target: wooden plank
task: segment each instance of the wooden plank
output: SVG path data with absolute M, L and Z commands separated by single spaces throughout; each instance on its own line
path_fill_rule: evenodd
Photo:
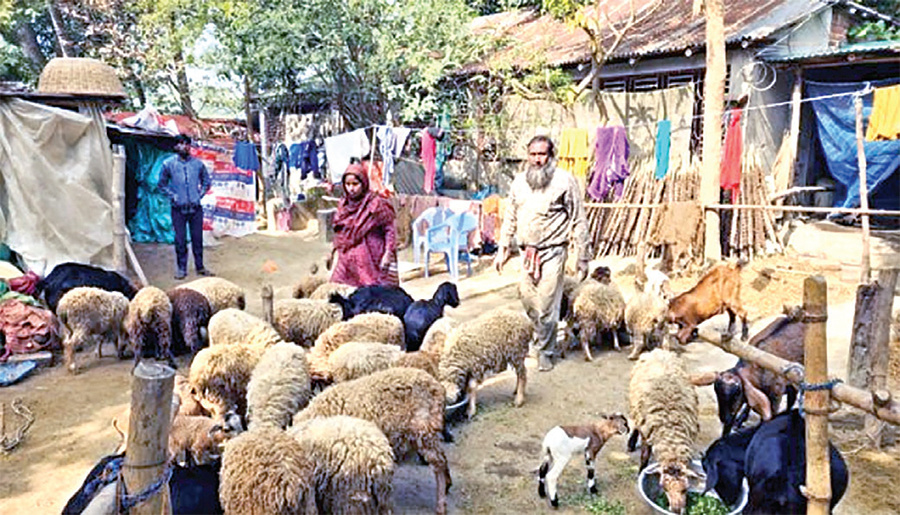
M 804 408 L 806 419 L 806 494 L 808 498 L 807 515 L 828 515 L 831 496 L 830 461 L 828 434 L 828 409 L 830 405 L 830 389 L 807 390 L 804 395 Z M 806 316 L 811 318 L 807 323 L 804 340 L 804 361 L 807 384 L 822 384 L 828 382 L 826 321 L 827 309 L 827 285 L 823 275 L 805 278 L 803 308 Z
M 870 234 L 868 208 L 867 166 L 864 148 L 862 125 L 862 96 L 858 94 L 854 96 L 857 156 L 859 171 L 859 184 L 860 206 L 863 211 L 862 218 L 862 244 L 861 283 L 867 283 L 870 278 L 871 263 L 870 256 Z
M 888 370 L 890 355 L 890 329 L 892 318 L 893 299 L 899 270 L 892 270 L 880 270 L 876 281 L 877 289 L 873 322 L 872 338 L 869 350 L 869 375 L 866 387 L 873 392 L 886 391 Z M 867 414 L 865 422 L 865 432 L 874 448 L 878 449 L 882 448 L 883 424 L 877 418 Z

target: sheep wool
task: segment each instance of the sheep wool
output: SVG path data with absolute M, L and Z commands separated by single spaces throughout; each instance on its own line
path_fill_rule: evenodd
M 373 422 L 348 416 L 334 416 L 308 420 L 290 428 L 287 432 L 298 440 L 305 455 L 311 458 L 317 464 L 315 482 L 317 505 L 326 513 L 337 515 L 367 515 L 388 514 L 392 512 L 392 484 L 394 469 L 394 457 L 390 443 L 382 431 Z
M 166 293 L 172 304 L 172 322 L 173 352 L 188 350 L 195 355 L 204 345 L 201 333 L 201 328 L 207 328 L 211 315 L 211 309 L 208 301 L 205 296 L 193 290 L 176 288 Z
M 612 283 L 591 282 L 583 285 L 579 290 L 572 307 L 575 323 L 579 329 L 579 338 L 587 360 L 593 360 L 590 350 L 590 344 L 595 341 L 602 332 L 613 331 L 615 349 L 619 349 L 618 338 L 615 331 L 623 322 L 625 303 L 624 298 L 616 285 Z
M 328 359 L 337 348 L 346 343 L 355 341 L 360 342 L 380 342 L 386 344 L 395 345 L 402 348 L 404 341 L 404 330 L 402 322 L 396 316 L 380 313 L 365 313 L 331 326 L 318 337 L 308 356 L 311 372 L 316 375 L 329 376 Z
M 312 346 L 317 338 L 328 328 L 342 320 L 342 312 L 341 307 L 325 300 L 295 299 L 285 299 L 274 302 L 273 326 L 283 339 L 308 348 Z
M 232 282 L 219 277 L 203 277 L 179 286 L 179 288 L 185 288 L 197 291 L 205 296 L 209 302 L 213 314 L 230 307 L 242 310 L 246 307 L 246 299 L 244 290 Z
M 233 410 L 243 417 L 246 413 L 247 386 L 253 371 L 262 356 L 265 349 L 261 347 L 241 345 L 219 345 L 203 349 L 195 356 L 190 368 L 189 380 L 193 394 L 204 409 L 217 418 L 223 417 L 227 411 Z
M 111 342 L 119 352 L 125 340 L 123 323 L 129 308 L 129 300 L 123 294 L 92 287 L 77 287 L 66 292 L 58 303 L 56 312 L 64 333 L 63 344 L 66 365 L 70 372 L 75 373 L 78 369 L 74 356 L 75 349 L 91 338 L 96 339 L 98 356 L 102 356 L 102 344 Z
M 344 284 L 331 282 L 326 282 L 315 289 L 309 298 L 313 300 L 328 300 L 332 293 L 337 293 L 345 298 L 349 297 L 356 289 L 356 287 Z
M 308 274 L 301 277 L 295 285 L 292 291 L 292 298 L 297 299 L 301 299 L 310 298 L 315 291 L 322 285 L 328 283 L 327 278 L 323 275 Z
M 242 434 L 231 440 L 224 447 L 220 477 L 219 498 L 226 514 L 257 515 L 271 515 L 314 514 L 318 513 L 315 501 L 315 487 L 313 480 L 316 464 L 295 438 L 283 431 L 272 428 L 260 428 Z
M 387 369 L 404 354 L 401 348 L 395 345 L 389 345 L 377 342 L 349 342 L 336 349 L 328 358 L 328 368 L 334 382 L 342 382 L 359 378 L 377 371 Z
M 633 339 L 633 347 L 629 358 L 636 359 L 640 352 L 646 348 L 650 342 L 647 340 L 653 340 L 663 337 L 662 331 L 664 330 L 665 319 L 668 306 L 662 298 L 654 293 L 646 292 L 639 292 L 630 298 L 625 308 L 624 316 L 626 326 Z
M 446 391 L 446 399 L 448 403 L 457 402 L 461 390 L 471 380 L 479 382 L 489 374 L 502 372 L 509 366 L 514 367 L 523 390 L 526 373 L 524 362 L 533 333 L 533 325 L 523 312 L 504 309 L 497 309 L 488 312 L 465 324 L 460 325 L 450 333 L 440 358 L 439 367 L 439 378 Z M 517 398 L 525 393 L 517 390 Z
M 247 388 L 247 416 L 250 430 L 264 426 L 284 429 L 289 425 L 294 414 L 307 405 L 311 396 L 311 384 L 305 350 L 289 342 L 280 342 L 266 349 L 252 372 Z
M 426 333 L 423 339 L 422 344 L 419 350 L 421 351 L 441 353 L 445 347 L 448 336 L 459 323 L 458 321 L 448 317 L 443 317 L 435 321 Z
M 243 344 L 248 345 L 256 345 L 264 347 L 277 343 L 281 338 L 271 325 L 260 318 L 238 309 L 227 308 L 212 316 L 209 323 L 208 333 L 211 346 Z
M 170 366 L 175 366 L 171 351 L 172 304 L 169 298 L 163 290 L 153 286 L 145 286 L 139 290 L 131 302 L 124 321 L 124 327 L 129 336 L 134 354 L 135 365 L 139 364 L 148 334 L 154 334 L 156 338 L 156 350 L 157 358 L 168 359 Z
M 642 355 L 632 368 L 629 386 L 630 413 L 634 426 L 649 443 L 657 460 L 662 463 L 676 462 L 688 464 L 693 454 L 693 446 L 699 431 L 698 413 L 699 403 L 697 394 L 687 375 L 681 357 L 670 351 L 658 349 Z

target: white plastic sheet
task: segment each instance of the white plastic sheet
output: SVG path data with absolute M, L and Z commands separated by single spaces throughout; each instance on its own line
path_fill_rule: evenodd
M 5 218 L 6 243 L 23 257 L 30 268 L 40 274 L 46 274 L 58 263 L 73 261 L 106 265 L 98 254 L 112 243 L 113 227 L 111 203 L 112 156 L 102 120 L 98 115 L 88 116 L 19 99 L 0 100 L 0 173 L 2 177 L 0 188 L 0 210 Z

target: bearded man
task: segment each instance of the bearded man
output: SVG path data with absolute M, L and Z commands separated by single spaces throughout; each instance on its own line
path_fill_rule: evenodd
M 556 167 L 554 144 L 548 136 L 536 136 L 528 144 L 528 163 L 525 172 L 518 174 L 512 182 L 500 237 L 498 254 L 493 264 L 499 273 L 510 257 L 510 248 L 514 234 L 520 247 L 524 247 L 523 274 L 520 287 L 523 306 L 535 327 L 530 354 L 538 359 L 540 372 L 553 369 L 553 360 L 557 353 L 556 339 L 565 267 L 569 245 L 573 242 L 577 256 L 577 269 L 582 281 L 587 274 L 589 257 L 587 241 L 587 227 L 582 193 L 576 179 L 568 172 Z

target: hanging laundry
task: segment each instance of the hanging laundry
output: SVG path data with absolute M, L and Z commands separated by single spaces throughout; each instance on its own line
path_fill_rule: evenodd
M 576 178 L 583 189 L 585 188 L 590 157 L 589 134 L 586 129 L 570 128 L 562 130 L 558 155 L 558 166 L 570 172 Z
M 236 144 L 234 149 L 233 162 L 236 167 L 244 170 L 257 171 L 259 168 L 259 160 L 256 146 L 252 143 L 245 141 L 238 141 Z
M 624 127 L 620 126 L 598 127 L 595 145 L 595 166 L 587 190 L 588 194 L 596 201 L 604 201 L 611 189 L 614 190 L 616 200 L 621 197 L 624 183 L 630 172 L 628 167 L 629 145 Z
M 866 141 L 887 140 L 895 140 L 900 139 L 900 84 L 892 86 L 874 89 L 872 109 L 866 134 Z
M 314 140 L 307 140 L 297 143 L 291 144 L 290 151 L 290 167 L 297 169 L 301 172 L 301 179 L 305 179 L 310 172 L 317 178 L 321 178 L 320 175 L 318 159 L 318 149 Z
M 657 125 L 657 131 L 655 147 L 656 164 L 655 173 L 655 178 L 659 180 L 664 178 L 668 172 L 670 156 L 671 134 L 671 121 L 667 119 L 659 121 Z
M 432 193 L 435 189 L 436 159 L 436 141 L 427 128 L 420 132 L 421 138 L 421 158 L 423 166 L 425 170 L 425 174 L 423 187 L 426 193 Z
M 439 118 L 438 125 L 441 135 L 437 137 L 436 162 L 435 189 L 439 189 L 443 186 L 444 169 L 444 165 L 450 158 L 452 154 L 452 139 L 450 133 L 451 129 L 450 124 L 450 117 L 449 113 L 443 113 Z
M 365 129 L 357 129 L 357 130 L 326 138 L 324 144 L 330 179 L 332 183 L 336 183 L 340 182 L 344 172 L 349 165 L 352 158 L 361 159 L 368 155 L 371 148 Z
M 367 157 L 361 163 L 367 171 L 371 191 L 385 198 L 390 197 L 392 192 L 387 188 L 383 179 L 384 169 L 384 163 L 381 161 L 370 162 Z
M 391 183 L 394 167 L 394 161 L 402 152 L 411 129 L 400 127 L 378 126 L 376 130 L 376 135 L 379 141 L 379 151 L 382 157 L 384 165 L 383 183 L 387 188 Z
M 720 170 L 720 187 L 725 190 L 731 190 L 731 199 L 736 199 L 740 188 L 741 170 L 742 138 L 741 120 L 742 114 L 742 108 L 734 108 L 730 113 L 731 117 L 727 126 Z

